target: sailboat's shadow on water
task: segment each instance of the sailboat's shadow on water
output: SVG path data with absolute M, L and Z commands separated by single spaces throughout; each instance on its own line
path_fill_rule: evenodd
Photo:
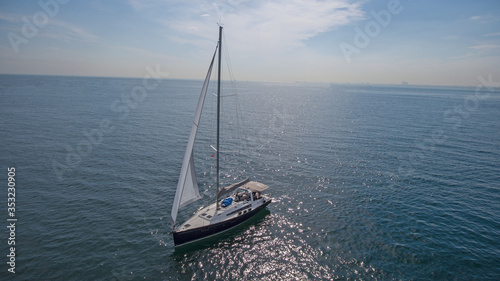
M 264 223 L 267 217 L 271 212 L 266 208 L 265 208 L 246 221 L 229 230 L 201 240 L 184 245 L 176 247 L 172 255 L 173 259 L 183 259 L 186 254 L 190 254 L 197 251 L 202 250 L 218 247 L 222 244 L 227 245 L 227 244 L 231 245 L 234 240 L 241 236 L 244 232 L 248 230 L 250 226 L 254 226 L 258 227 Z

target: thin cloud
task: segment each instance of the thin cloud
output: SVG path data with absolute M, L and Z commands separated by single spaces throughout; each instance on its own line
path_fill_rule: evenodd
M 292 79 L 287 70 L 304 67 L 303 61 L 312 68 L 319 68 L 320 63 L 325 70 L 329 68 L 330 57 L 316 54 L 315 50 L 307 47 L 308 40 L 325 33 L 364 19 L 366 14 L 362 9 L 363 0 L 255 0 L 251 1 L 237 0 L 196 0 L 191 2 L 162 0 L 149 0 L 134 3 L 138 0 L 129 0 L 130 6 L 135 9 L 137 14 L 149 21 L 154 21 L 166 30 L 161 33 L 169 42 L 185 46 L 187 56 L 181 55 L 185 71 L 175 70 L 181 74 L 189 73 L 186 77 L 194 77 L 193 73 L 197 73 L 200 56 L 212 50 L 217 40 L 217 23 L 221 22 L 225 29 L 225 40 L 229 45 L 234 68 L 241 67 L 241 71 L 236 71 L 248 79 L 266 80 L 265 74 L 256 74 L 263 65 L 277 69 L 275 76 L 280 80 Z M 329 80 L 325 75 L 324 80 Z
M 496 32 L 498 33 L 491 33 L 485 34 L 483 35 L 487 37 L 500 36 L 500 32 Z
M 306 40 L 325 32 L 349 23 L 354 20 L 358 20 L 362 18 L 363 14 L 358 4 L 351 4 L 345 1 L 333 1 L 301 0 L 289 1 L 279 0 L 281 1 L 266 2 L 259 6 L 248 11 L 238 10 L 234 13 L 230 14 L 226 17 L 228 23 L 237 23 L 245 32 L 244 37 L 252 36 L 254 40 L 261 39 L 275 39 L 273 43 L 279 48 L 288 46 L 295 47 L 302 46 Z
M 99 37 L 96 36 L 75 25 L 71 24 L 67 22 L 51 19 L 48 24 L 47 27 L 42 30 L 40 36 L 50 38 L 56 39 L 60 39 L 72 41 L 97 42 L 99 41 Z
M 54 39 L 60 39 L 74 41 L 97 42 L 99 38 L 96 36 L 86 31 L 82 28 L 72 24 L 68 22 L 57 20 L 54 18 L 50 18 L 46 24 L 38 28 L 38 32 L 37 36 Z M 0 20 L 7 22 L 9 23 L 0 27 L 0 29 L 16 33 L 21 33 L 21 29 L 24 24 L 21 18 L 25 17 L 30 18 L 30 16 L 26 15 L 10 14 L 0 13 Z
M 496 16 L 488 15 L 483 15 L 481 16 L 477 15 L 469 18 L 469 20 L 477 22 L 483 24 L 494 23 L 498 21 L 500 19 Z
M 21 17 L 17 16 L 12 14 L 0 13 L 0 20 L 10 22 L 21 22 Z
M 194 3 L 186 3 L 182 0 L 129 0 L 128 2 L 131 7 L 137 11 L 141 11 L 153 9 L 154 10 L 158 10 L 160 6 L 161 7 L 168 7 L 172 5 L 175 5 L 179 3 L 183 3 L 187 5 L 191 5 Z
M 266 41 L 265 50 L 300 47 L 309 39 L 320 34 L 339 27 L 363 19 L 364 13 L 361 9 L 361 3 L 347 0 L 311 0 L 235 1 L 197 1 L 188 5 L 182 1 L 151 0 L 147 1 L 130 0 L 129 4 L 140 13 L 145 13 L 170 30 L 170 36 L 179 38 L 183 37 L 197 45 L 200 37 L 211 42 L 215 40 L 214 35 L 217 23 L 221 21 L 226 28 L 226 37 L 231 38 L 232 46 L 238 46 L 246 49 L 254 48 Z M 176 11 L 168 17 L 156 15 L 157 11 L 166 9 L 168 4 L 168 10 Z
M 500 45 L 490 45 L 487 44 L 483 45 L 471 46 L 470 48 L 477 50 L 488 50 L 493 49 L 500 48 Z

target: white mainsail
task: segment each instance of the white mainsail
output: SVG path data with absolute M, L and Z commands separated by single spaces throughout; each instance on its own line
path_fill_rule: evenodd
M 212 68 L 217 51 L 217 47 L 213 57 L 200 95 L 197 109 L 188 141 L 180 174 L 171 214 L 172 224 L 175 225 L 177 214 L 179 209 L 201 198 L 196 177 L 193 154 L 193 148 L 202 111 L 204 102 L 210 79 Z

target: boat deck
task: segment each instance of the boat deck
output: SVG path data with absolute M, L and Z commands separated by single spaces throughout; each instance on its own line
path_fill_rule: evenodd
M 183 230 L 187 229 L 196 228 L 209 225 L 215 215 L 216 209 L 216 204 L 214 203 L 196 212 L 194 216 L 193 216 L 184 223 L 183 224 L 179 226 L 179 230 Z
M 258 182 L 246 180 L 241 185 L 235 186 L 243 192 L 239 192 L 241 196 L 237 197 L 236 188 L 229 191 L 236 192 L 230 196 L 233 200 L 229 206 L 225 207 L 220 206 L 218 211 L 216 208 L 216 202 L 199 210 L 190 218 L 182 224 L 176 228 L 176 231 L 184 231 L 207 226 L 232 219 L 242 215 L 256 208 L 264 203 L 264 201 L 270 199 L 263 195 L 253 201 L 252 202 L 250 192 L 256 192 L 260 193 L 268 188 L 268 186 Z

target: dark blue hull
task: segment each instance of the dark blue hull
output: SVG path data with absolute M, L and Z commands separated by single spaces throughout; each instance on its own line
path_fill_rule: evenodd
M 178 246 L 208 237 L 219 233 L 229 229 L 238 225 L 242 223 L 266 207 L 271 201 L 270 199 L 257 208 L 251 211 L 232 219 L 215 224 L 203 227 L 188 230 L 177 232 L 173 231 L 174 245 Z

